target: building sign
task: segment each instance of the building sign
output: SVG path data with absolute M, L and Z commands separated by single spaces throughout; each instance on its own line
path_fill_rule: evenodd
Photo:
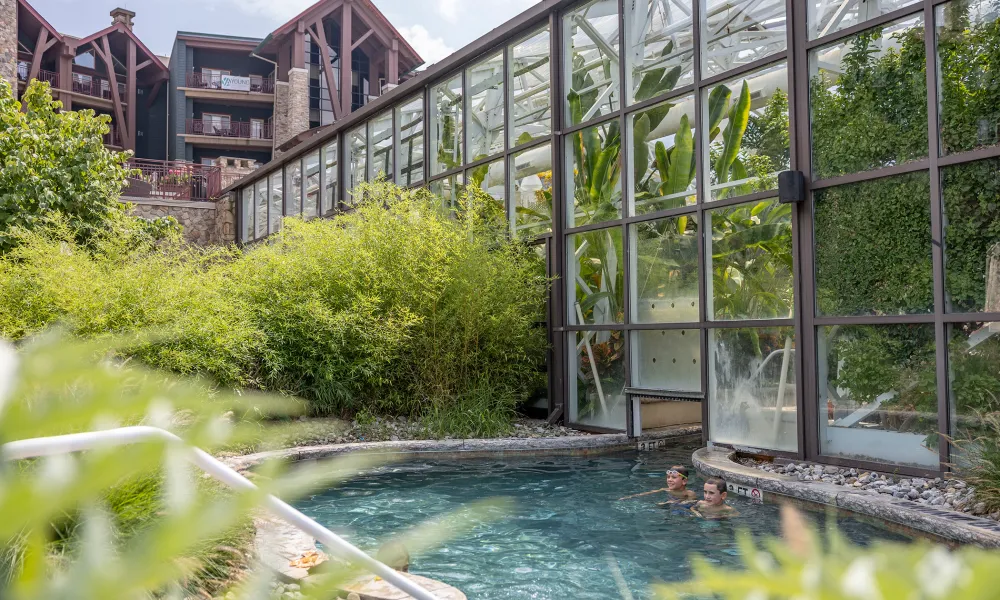
M 251 88 L 251 81 L 250 77 L 237 76 L 231 75 L 222 75 L 221 82 L 221 87 L 223 90 L 238 91 L 244 91 L 249 92 Z
M 735 493 L 736 495 L 748 498 L 755 503 L 763 503 L 763 491 L 757 488 L 730 483 L 727 483 L 727 491 L 730 493 Z

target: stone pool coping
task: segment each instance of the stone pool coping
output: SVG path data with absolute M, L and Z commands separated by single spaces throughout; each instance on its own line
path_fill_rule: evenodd
M 517 438 L 365 442 L 297 447 L 224 458 L 222 462 L 239 471 L 251 469 L 266 461 L 273 460 L 292 462 L 310 461 L 358 452 L 394 454 L 436 454 L 445 457 L 468 458 L 514 454 L 550 455 L 585 454 L 633 449 L 639 441 L 663 441 L 688 437 L 702 433 L 699 425 L 666 428 L 647 433 L 638 438 L 630 438 L 625 434 L 601 434 L 544 438 Z
M 884 520 L 952 542 L 976 545 L 988 548 L 1000 548 L 1000 523 L 958 512 L 940 509 L 892 497 L 869 490 L 851 489 L 821 481 L 800 481 L 794 477 L 767 472 L 731 461 L 732 451 L 703 448 L 692 454 L 694 468 L 705 475 L 721 477 L 727 481 L 757 488 L 764 491 L 808 502 L 821 504 Z

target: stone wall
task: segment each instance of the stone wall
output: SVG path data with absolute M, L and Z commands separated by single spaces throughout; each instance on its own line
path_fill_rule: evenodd
M 274 127 L 275 149 L 298 134 L 309 130 L 309 87 L 308 70 L 294 68 L 289 70 L 289 82 L 276 82 L 275 98 Z M 280 157 L 280 152 L 275 151 L 274 158 Z
M 6 79 L 16 92 L 17 32 L 17 20 L 18 0 L 0 0 L 0 79 Z
M 183 226 L 184 238 L 194 244 L 205 246 L 227 243 L 227 239 L 224 233 L 225 215 L 220 216 L 218 204 L 226 201 L 189 202 L 136 200 L 129 200 L 134 204 L 133 213 L 147 219 L 153 219 L 172 216 Z M 235 228 L 230 221 L 228 241 L 233 241 Z M 225 204 L 222 211 L 225 212 Z
M 217 243 L 224 244 L 236 243 L 236 214 L 235 193 L 231 193 L 216 201 L 216 225 L 215 223 Z

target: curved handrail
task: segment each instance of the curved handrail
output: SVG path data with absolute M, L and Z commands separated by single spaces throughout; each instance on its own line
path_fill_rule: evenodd
M 190 450 L 189 460 L 208 474 L 232 488 L 249 491 L 258 489 L 253 483 L 208 453 L 196 447 L 187 446 L 181 438 L 165 430 L 148 426 L 135 426 L 116 429 L 10 442 L 0 447 L 0 455 L 6 461 L 61 455 L 93 449 L 127 445 L 156 439 L 183 444 Z M 315 538 L 350 562 L 361 566 L 418 600 L 440 600 L 434 595 L 393 569 L 373 558 L 283 501 L 272 495 L 267 495 L 264 504 L 276 516 Z

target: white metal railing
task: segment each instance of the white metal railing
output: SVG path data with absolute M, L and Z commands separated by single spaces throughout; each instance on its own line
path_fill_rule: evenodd
M 8 443 L 0 447 L 0 454 L 5 461 L 54 456 L 101 448 L 121 446 L 153 440 L 162 440 L 172 443 L 179 443 L 189 450 L 188 457 L 189 461 L 216 479 L 234 489 L 248 491 L 257 489 L 254 484 L 234 470 L 199 448 L 187 446 L 181 438 L 165 430 L 148 426 L 136 426 L 117 429 L 26 440 Z M 271 513 L 313 537 L 351 563 L 362 567 L 418 600 L 439 600 L 438 598 L 400 573 L 373 558 L 283 501 L 269 494 L 265 499 L 265 506 Z

